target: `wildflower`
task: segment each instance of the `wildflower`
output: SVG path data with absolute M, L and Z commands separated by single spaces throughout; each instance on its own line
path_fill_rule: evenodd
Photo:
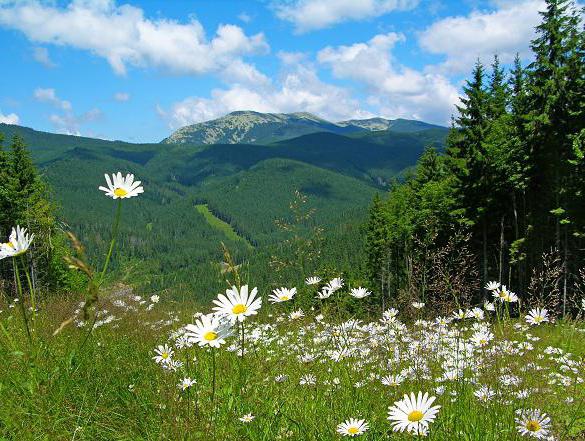
M 503 302 L 507 302 L 511 303 L 515 302 L 519 299 L 518 298 L 516 294 L 508 290 L 505 285 L 502 285 L 501 287 L 496 290 L 493 291 L 493 294 L 494 298 Z
M 495 392 L 487 386 L 484 385 L 474 392 L 474 396 L 480 401 L 485 403 L 492 399 L 495 395 Z
M 436 398 L 428 396 L 428 393 L 419 392 L 417 397 L 413 392 L 409 396 L 405 394 L 402 400 L 395 402 L 393 406 L 389 408 L 389 414 L 388 418 L 392 423 L 394 431 L 406 431 L 415 434 L 426 434 L 429 424 L 434 421 L 441 406 L 431 406 Z
M 485 315 L 483 310 L 481 308 L 475 307 L 470 311 L 474 318 L 479 321 L 484 320 Z
M 316 383 L 316 377 L 312 374 L 306 374 L 301 377 L 299 383 L 301 385 L 315 385 Z
M 156 355 L 152 358 L 156 361 L 155 362 L 159 364 L 163 364 L 167 363 L 171 360 L 174 353 L 174 351 L 166 344 L 164 345 L 159 345 L 155 350 Z
M 160 301 L 160 297 L 157 295 L 153 295 L 150 297 L 150 301 L 153 303 L 158 303 Z
M 306 278 L 305 283 L 308 285 L 315 285 L 321 282 L 321 278 L 314 276 L 312 277 L 310 277 Z
M 523 436 L 527 436 L 539 439 L 543 439 L 549 436 L 550 418 L 544 413 L 537 409 L 529 409 L 527 410 L 521 410 L 517 411 L 518 416 L 515 420 L 517 425 L 518 432 Z
M 224 320 L 223 317 L 212 314 L 204 315 L 195 321 L 195 324 L 190 324 L 185 327 L 185 336 L 191 341 L 198 343 L 199 347 L 208 346 L 215 348 L 218 348 L 225 343 L 225 338 L 229 337 L 232 333 L 231 325 Z
M 351 290 L 350 295 L 354 297 L 354 298 L 361 299 L 366 297 L 372 294 L 372 293 L 365 288 L 361 287 L 359 287 Z
M 476 332 L 475 332 L 471 338 L 472 343 L 476 346 L 481 347 L 487 346 L 494 336 L 489 330 L 480 330 Z
M 425 304 L 424 302 L 413 302 L 412 305 L 415 309 L 420 309 L 424 308 Z
M 299 310 L 291 312 L 289 315 L 289 319 L 292 320 L 296 320 L 301 318 L 305 316 L 304 312 L 300 309 Z
M 489 291 L 497 291 L 500 287 L 501 286 L 500 282 L 492 281 L 491 281 L 487 283 L 484 288 Z
M 386 386 L 390 386 L 395 387 L 399 386 L 404 380 L 404 376 L 400 374 L 396 374 L 398 375 L 393 375 L 385 376 L 381 378 L 381 383 Z
M 344 436 L 348 436 L 353 437 L 358 436 L 362 434 L 368 430 L 368 424 L 364 419 L 360 420 L 352 418 L 342 423 L 337 426 L 337 432 Z
M 319 292 L 316 297 L 317 298 L 321 300 L 323 300 L 328 298 L 332 295 L 334 291 L 327 287 L 323 287 L 322 291 Z
M 453 315 L 455 319 L 461 320 L 474 317 L 472 312 L 468 310 L 464 311 L 461 309 L 460 308 L 457 312 L 453 312 Z
M 134 197 L 144 192 L 144 188 L 140 185 L 142 181 L 134 181 L 134 174 L 127 174 L 125 178 L 120 171 L 111 177 L 107 174 L 104 175 L 107 183 L 107 188 L 103 186 L 99 186 L 99 190 L 104 191 L 106 195 L 115 199 L 122 199 Z
M 338 277 L 331 280 L 326 286 L 327 289 L 333 292 L 334 292 L 342 288 L 344 284 L 344 280 L 343 279 Z
M 269 301 L 274 304 L 275 303 L 280 303 L 291 300 L 295 295 L 298 289 L 294 288 L 290 289 L 284 287 L 273 290 L 273 294 L 269 297 Z
M 252 422 L 255 417 L 253 414 L 250 413 L 245 415 L 238 419 L 244 423 L 248 423 Z
M 186 377 L 181 380 L 181 382 L 176 386 L 183 391 L 187 390 L 189 388 L 195 384 L 196 384 L 196 380 L 189 378 L 191 377 Z
M 491 302 L 485 301 L 483 306 L 486 311 L 495 311 L 495 305 Z
M 547 309 L 543 308 L 533 308 L 528 313 L 525 318 L 526 322 L 531 325 L 538 325 L 544 322 L 548 322 L 549 320 L 548 313 Z
M 19 226 L 15 227 L 17 228 L 13 228 L 7 243 L 0 243 L 0 260 L 7 257 L 11 257 L 20 255 L 25 253 L 29 248 L 34 238 L 34 234 L 30 235 L 28 234 L 26 229 Z
M 212 309 L 218 313 L 218 314 L 226 316 L 233 322 L 240 321 L 240 322 L 244 321 L 247 316 L 256 315 L 261 306 L 261 298 L 256 298 L 257 288 L 254 288 L 249 295 L 248 292 L 248 285 L 243 285 L 239 291 L 235 286 L 226 290 L 227 297 L 222 294 L 218 294 L 218 299 L 212 301 L 217 306 Z

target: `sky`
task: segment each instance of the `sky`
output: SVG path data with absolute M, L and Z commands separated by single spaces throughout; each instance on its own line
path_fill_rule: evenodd
M 0 0 L 0 73 L 0 122 L 18 124 L 39 130 L 135 142 L 159 142 L 179 127 L 219 117 L 236 110 L 253 110 L 261 112 L 308 112 L 332 121 L 375 117 L 416 119 L 448 126 L 465 80 L 477 59 L 489 65 L 495 53 L 507 64 L 519 53 L 524 63 L 530 62 L 529 46 L 543 6 L 543 0 L 150 0 L 146 1 L 84 0 L 64 1 Z

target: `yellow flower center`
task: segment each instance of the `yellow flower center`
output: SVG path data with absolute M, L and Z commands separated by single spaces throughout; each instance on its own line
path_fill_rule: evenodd
M 531 420 L 526 423 L 526 429 L 531 432 L 536 432 L 540 430 L 541 428 L 541 427 L 538 421 L 532 420 Z
M 14 244 L 12 242 L 8 242 L 4 244 L 2 244 L 10 248 L 14 249 Z
M 351 434 L 356 434 L 360 431 L 359 430 L 357 427 L 349 427 L 348 429 L 348 433 Z
M 212 331 L 207 331 L 203 336 L 204 340 L 208 341 L 212 341 L 216 339 L 217 339 L 218 336 L 216 332 Z
M 125 189 L 121 188 L 116 188 L 114 191 L 114 195 L 115 195 L 122 198 L 126 196 L 127 196 L 128 192 Z
M 163 352 L 161 355 L 162 358 L 165 359 L 169 358 L 169 353 L 167 352 Z
M 247 310 L 247 306 L 243 304 L 237 304 L 233 306 L 232 311 L 233 314 L 241 314 L 246 312 Z
M 543 317 L 542 316 L 538 316 L 538 315 L 534 317 L 534 321 L 537 323 L 541 323 L 539 322 L 543 321 Z
M 424 415 L 421 411 L 417 410 L 414 410 L 408 414 L 408 420 L 411 422 L 417 422 L 423 419 Z
M 286 301 L 290 299 L 288 296 L 284 295 L 279 297 L 281 301 Z
M 482 345 L 482 346 L 487 344 L 488 343 L 486 339 L 481 339 L 480 341 L 480 345 Z

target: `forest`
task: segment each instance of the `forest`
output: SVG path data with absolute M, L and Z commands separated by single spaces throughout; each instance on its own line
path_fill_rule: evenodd
M 504 69 L 496 54 L 490 67 L 478 61 L 465 85 L 445 150 L 427 149 L 420 158 L 416 167 L 401 180 L 395 180 L 388 195 L 375 197 L 371 206 L 367 230 L 368 274 L 377 289 L 389 298 L 414 297 L 442 308 L 453 304 L 464 305 L 483 299 L 487 292 L 483 287 L 491 280 L 499 280 L 525 294 L 529 303 L 544 305 L 562 315 L 576 311 L 583 292 L 585 269 L 585 42 L 582 13 L 573 3 L 550 1 L 542 15 L 536 38 L 530 43 L 534 61 L 523 67 L 518 57 L 511 69 Z

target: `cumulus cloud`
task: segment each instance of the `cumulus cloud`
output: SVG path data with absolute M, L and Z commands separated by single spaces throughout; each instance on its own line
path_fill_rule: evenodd
M 115 93 L 114 98 L 116 101 L 121 102 L 125 102 L 129 101 L 130 97 L 130 94 L 125 92 L 117 92 L 119 93 Z
M 49 119 L 57 131 L 65 134 L 81 136 L 80 130 L 82 125 L 87 123 L 96 121 L 102 118 L 103 114 L 100 109 L 95 108 L 80 115 L 76 115 L 71 112 L 67 112 L 61 115 L 55 114 L 50 115 Z
M 33 47 L 33 59 L 44 66 L 48 68 L 52 68 L 57 65 L 51 60 L 48 49 L 44 47 Z
M 37 88 L 34 92 L 33 96 L 37 101 L 49 103 L 56 107 L 66 111 L 71 111 L 72 107 L 70 102 L 66 100 L 62 100 L 56 95 L 55 89 L 51 88 Z
M 517 52 L 523 57 L 529 56 L 529 45 L 535 34 L 535 27 L 540 21 L 539 11 L 544 8 L 544 0 L 522 0 L 516 1 L 500 0 L 495 2 L 497 9 L 493 11 L 474 11 L 466 16 L 449 17 L 435 22 L 419 35 L 419 43 L 421 47 L 430 53 L 443 55 L 447 58 L 440 66 L 442 71 L 454 73 L 461 73 L 469 71 L 478 58 L 488 64 L 496 52 L 504 63 L 511 62 Z
M 274 1 L 272 4 L 277 16 L 282 19 L 293 23 L 297 32 L 305 32 L 328 27 L 341 22 L 371 18 L 380 16 L 395 10 L 406 10 L 418 6 L 419 0 L 300 0 L 290 0 L 288 1 Z
M 1 110 L 0 111 L 0 123 L 9 124 L 19 124 L 20 120 L 19 116 L 17 114 L 13 113 L 7 114 L 3 114 Z
M 267 52 L 268 46 L 262 33 L 250 36 L 246 35 L 240 27 L 228 24 L 220 25 L 212 39 L 207 38 L 201 23 L 192 17 L 186 24 L 167 19 L 152 20 L 145 17 L 142 9 L 126 4 L 117 6 L 113 0 L 75 0 L 63 9 L 53 3 L 45 4 L 37 0 L 23 1 L 8 0 L 0 3 L 0 25 L 22 31 L 30 40 L 41 43 L 68 46 L 89 51 L 107 60 L 117 74 L 125 74 L 128 66 L 159 68 L 170 73 L 185 74 L 200 74 L 220 71 L 237 59 L 245 55 Z
M 454 106 L 460 98 L 457 89 L 445 76 L 435 73 L 423 72 L 401 65 L 392 55 L 392 50 L 396 44 L 405 40 L 403 34 L 391 33 L 377 35 L 367 42 L 354 44 L 349 46 L 327 47 L 318 52 L 318 61 L 331 69 L 334 77 L 353 80 L 363 85 L 369 95 L 367 102 L 372 106 L 377 107 L 382 115 L 391 118 L 408 118 L 443 124 L 448 123 Z
M 291 112 L 306 111 L 331 120 L 339 120 L 353 118 L 366 118 L 374 115 L 362 108 L 358 100 L 354 99 L 346 89 L 322 82 L 313 67 L 305 64 L 287 64 L 277 85 L 271 83 L 258 87 L 246 86 L 236 84 L 224 89 L 213 89 L 210 98 L 198 97 L 190 97 L 172 105 L 169 110 L 158 109 L 159 114 L 165 118 L 169 123 L 170 128 L 174 129 L 187 125 L 216 118 L 236 110 L 252 110 L 260 112 Z

